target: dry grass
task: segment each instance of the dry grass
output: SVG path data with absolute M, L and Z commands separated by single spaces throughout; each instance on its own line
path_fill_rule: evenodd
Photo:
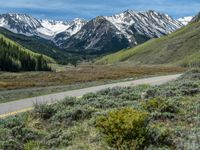
M 30 72 L 12 73 L 0 72 L 0 90 L 20 89 L 24 88 L 39 87 L 43 87 L 61 85 L 67 85 L 72 84 L 83 83 L 93 81 L 99 81 L 116 80 L 128 78 L 140 78 L 145 76 L 158 75 L 178 73 L 185 71 L 185 69 L 178 67 L 157 66 L 151 67 L 147 66 L 139 67 L 128 65 L 81 65 L 77 67 L 76 68 L 67 66 L 62 66 L 62 71 L 58 72 Z

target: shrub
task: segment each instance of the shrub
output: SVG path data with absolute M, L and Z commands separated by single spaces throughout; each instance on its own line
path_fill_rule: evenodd
M 179 79 L 180 80 L 186 80 L 187 79 L 193 80 L 197 79 L 195 80 L 200 80 L 200 69 L 196 68 L 195 68 L 193 69 L 192 69 L 182 75 Z
M 127 93 L 126 92 L 122 93 L 119 97 L 122 99 L 127 100 L 137 100 L 141 98 L 141 94 L 137 92 Z
M 167 112 L 162 112 L 164 113 L 158 112 L 155 112 L 151 113 L 151 116 L 153 120 L 162 120 L 160 121 L 164 120 L 163 121 L 167 119 L 175 119 L 176 118 L 176 114 Z
M 147 100 L 142 102 L 141 105 L 143 109 L 147 110 L 147 111 L 152 113 L 153 112 L 159 112 L 163 113 L 166 112 L 173 113 L 177 113 L 178 111 L 178 107 L 173 104 L 175 103 L 172 103 L 165 99 L 158 98 L 154 98 L 154 99 Z
M 38 133 L 26 127 L 26 123 L 28 116 L 26 113 L 18 116 L 10 117 L 9 117 L 6 119 L 1 121 L 0 124 L 1 128 L 0 129 L 0 149 L 4 149 L 8 150 L 13 149 L 23 149 L 23 144 L 29 141 L 30 140 L 35 140 L 39 138 L 40 136 Z
M 105 116 L 101 116 L 97 117 L 96 122 L 96 126 L 98 130 L 102 133 L 106 141 L 111 146 L 120 149 L 125 149 L 129 147 L 136 148 L 134 149 L 139 149 L 144 145 L 146 132 L 147 132 L 146 127 L 148 123 L 148 113 L 135 110 L 131 108 L 122 108 L 124 109 L 113 111 L 112 111 Z
M 84 100 L 97 98 L 97 94 L 95 93 L 89 93 L 84 95 L 83 95 L 82 99 Z
M 65 97 L 67 98 L 63 98 L 65 99 L 57 103 L 56 104 L 56 108 L 59 109 L 63 109 L 70 106 L 73 107 L 76 105 L 77 105 L 77 98 L 73 97 Z
M 160 123 L 156 124 L 154 124 L 150 126 L 149 125 L 148 131 L 148 135 L 149 143 L 150 145 L 163 146 L 172 146 L 173 144 L 173 132 L 170 128 L 165 126 L 164 124 Z
M 180 84 L 178 88 L 180 89 L 181 93 L 183 96 L 192 95 L 198 94 L 200 91 L 200 87 L 198 83 L 197 82 L 189 81 L 185 81 L 181 83 Z
M 51 119 L 51 122 L 56 122 L 65 123 L 65 125 L 72 125 L 78 121 L 86 119 L 91 117 L 91 116 L 94 111 L 92 108 L 88 107 L 78 107 L 78 106 L 74 108 L 68 110 L 66 109 L 62 111 L 57 112 Z
M 0 128 L 0 141 L 5 141 L 11 137 L 11 131 L 8 129 L 4 128 Z
M 70 145 L 72 140 L 72 136 L 70 132 L 64 132 L 64 131 L 60 129 L 58 129 L 51 131 L 44 139 L 44 140 L 42 144 L 47 147 L 51 148 L 55 147 L 53 148 L 57 147 L 57 148 L 62 146 L 66 146 L 65 147 Z
M 32 130 L 27 128 L 23 126 L 18 126 L 13 128 L 12 127 L 11 132 L 12 136 L 16 138 L 14 139 L 16 139 L 23 143 L 27 142 L 31 140 L 37 140 L 35 139 L 39 138 L 39 134 L 37 132 L 33 131 Z
M 36 103 L 34 110 L 34 115 L 41 118 L 45 120 L 49 119 L 58 111 L 51 105 L 45 104 L 37 105 Z
M 28 143 L 24 144 L 24 150 L 35 150 L 33 149 L 38 150 L 40 149 L 40 146 L 39 142 L 35 141 L 29 141 Z
M 153 98 L 157 96 L 159 88 L 157 87 L 159 86 L 154 86 L 156 87 L 153 87 L 149 89 L 145 92 L 144 98 Z
M 18 115 L 20 116 L 15 116 L 9 117 L 5 119 L 0 121 L 0 125 L 4 127 L 5 128 L 10 128 L 11 129 L 17 126 L 23 126 L 25 123 L 26 115 Z
M 91 106 L 95 108 L 103 109 L 114 108 L 118 107 L 119 105 L 120 104 L 116 102 L 116 99 L 107 98 L 103 97 L 100 97 L 96 99 L 90 103 L 89 102 L 90 106 Z
M 23 150 L 23 144 L 17 141 L 18 140 L 10 139 L 5 140 L 7 141 L 0 142 L 0 149 L 5 150 Z

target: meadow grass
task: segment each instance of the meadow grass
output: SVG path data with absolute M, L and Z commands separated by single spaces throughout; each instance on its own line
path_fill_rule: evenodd
M 18 73 L 4 72 L 0 72 L 0 90 L 6 90 L 26 88 L 35 87 L 42 87 L 66 85 L 71 84 L 82 83 L 94 81 L 119 80 L 119 79 L 132 78 L 134 79 L 146 76 L 166 74 L 170 74 L 184 72 L 186 69 L 180 67 L 166 66 L 143 66 L 143 67 L 128 65 L 81 65 L 75 68 L 73 67 L 67 67 L 66 65 L 66 68 L 62 69 L 64 71 L 56 72 L 57 71 L 51 72 L 22 72 Z

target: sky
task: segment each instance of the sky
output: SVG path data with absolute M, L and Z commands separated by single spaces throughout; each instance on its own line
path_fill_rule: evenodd
M 88 20 L 93 18 L 97 16 L 108 16 L 125 11 L 125 10 L 130 9 L 138 11 L 150 10 L 154 10 L 169 14 L 171 16 L 177 19 L 178 18 L 186 16 L 193 16 L 200 11 L 200 0 L 0 0 L 0 13 L 25 13 L 41 19 L 67 20 L 71 20 L 75 18 L 83 18 Z

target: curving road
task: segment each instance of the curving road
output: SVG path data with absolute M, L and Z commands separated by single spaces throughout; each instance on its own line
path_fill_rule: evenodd
M 182 74 L 177 74 L 175 75 L 171 75 L 155 77 L 148 78 L 130 81 L 117 83 L 110 84 L 92 87 L 81 89 L 75 90 L 59 93 L 36 97 L 24 99 L 16 101 L 0 104 L 0 117 L 6 114 L 16 114 L 13 112 L 21 112 L 29 110 L 33 107 L 34 104 L 53 103 L 57 101 L 59 101 L 65 98 L 66 97 L 79 97 L 87 93 L 91 92 L 95 92 L 99 91 L 103 89 L 117 87 L 115 86 L 123 87 L 141 85 L 141 84 L 160 85 L 169 82 L 169 81 L 177 79 Z

